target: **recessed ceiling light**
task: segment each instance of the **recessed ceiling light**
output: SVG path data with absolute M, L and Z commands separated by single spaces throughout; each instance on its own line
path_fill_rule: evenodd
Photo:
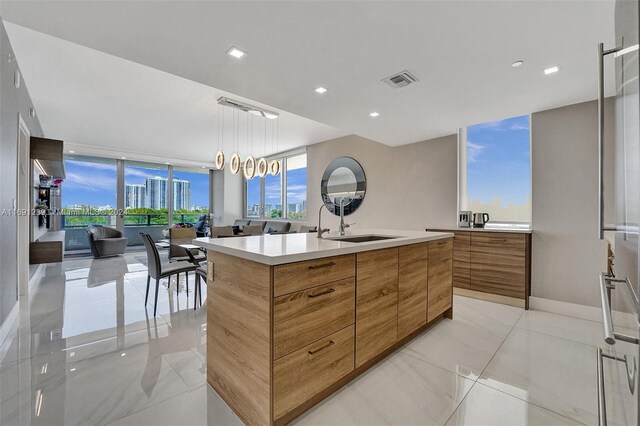
M 374 118 L 379 116 L 380 114 L 377 112 L 371 112 L 369 115 L 369 116 Z
M 204 166 L 201 166 L 202 169 L 206 169 L 208 167 Z
M 314 91 L 319 94 L 323 94 L 327 92 L 329 90 L 323 87 L 317 87 Z
M 172 163 L 168 162 L 165 162 L 166 165 L 170 165 Z
M 128 158 L 124 156 L 119 157 L 124 160 L 125 160 Z
M 226 53 L 231 56 L 237 59 L 240 59 L 246 55 L 246 52 L 236 47 L 232 46 Z
M 559 71 L 559 67 L 557 66 L 553 66 L 555 67 L 551 67 L 544 70 L 544 74 L 547 75 L 555 73 Z
M 68 151 L 70 154 L 74 154 L 76 152 L 73 150 Z
M 514 68 L 517 68 L 523 65 L 524 63 L 524 61 L 522 60 L 518 60 L 514 62 L 510 65 Z

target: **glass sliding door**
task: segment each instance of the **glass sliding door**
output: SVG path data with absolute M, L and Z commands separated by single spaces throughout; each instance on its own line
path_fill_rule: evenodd
M 194 225 L 198 222 L 200 216 L 209 213 L 210 187 L 209 169 L 174 166 L 172 177 L 172 209 L 173 207 L 172 221 L 174 224 L 181 223 L 186 223 Z
M 61 187 L 61 204 L 63 209 L 61 221 L 61 227 L 65 232 L 65 251 L 69 254 L 81 254 L 89 251 L 89 246 L 86 228 L 91 225 L 116 227 L 116 177 L 117 173 L 116 160 L 96 157 L 68 155 L 65 159 L 66 178 Z
M 150 234 L 156 241 L 164 237 L 163 231 L 169 227 L 169 171 L 168 166 L 141 162 L 125 161 L 124 174 L 124 231 L 125 237 L 129 239 L 128 246 L 138 246 L 142 245 L 139 234 L 141 232 Z

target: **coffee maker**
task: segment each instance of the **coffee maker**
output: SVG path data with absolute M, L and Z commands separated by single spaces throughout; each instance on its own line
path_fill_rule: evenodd
M 458 227 L 463 228 L 467 228 L 471 227 L 472 219 L 472 212 L 470 211 L 460 211 L 459 214 Z

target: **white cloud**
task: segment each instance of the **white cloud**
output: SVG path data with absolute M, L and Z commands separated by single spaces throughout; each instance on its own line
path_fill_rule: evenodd
M 470 141 L 467 141 L 467 160 L 472 163 L 476 162 L 478 158 L 483 152 L 485 150 L 486 146 L 478 144 L 476 144 Z
M 115 192 L 115 181 L 109 176 L 97 174 L 90 175 L 73 173 L 74 172 L 67 172 L 65 182 L 64 180 L 63 188 L 80 188 L 95 192 L 103 190 L 111 190 Z
M 529 126 L 520 123 L 516 123 L 511 126 L 510 127 L 509 129 L 513 131 L 525 130 L 529 130 Z
M 114 164 L 103 163 L 89 162 L 73 160 L 65 160 L 65 163 L 80 167 L 93 169 L 97 170 L 101 170 L 116 171 L 116 165 Z
M 159 176 L 158 175 L 157 173 L 151 173 L 135 168 L 125 168 L 125 176 L 136 177 L 143 177 L 143 178 Z

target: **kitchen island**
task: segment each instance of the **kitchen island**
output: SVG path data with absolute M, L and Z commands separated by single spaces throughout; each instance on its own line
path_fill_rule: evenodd
M 332 235 L 319 239 L 315 233 L 286 234 L 213 239 L 199 238 L 193 243 L 208 250 L 207 341 L 207 381 L 242 420 L 249 425 L 286 424 L 367 369 L 441 318 L 452 318 L 452 275 L 453 233 L 386 230 L 363 230 L 340 237 Z

